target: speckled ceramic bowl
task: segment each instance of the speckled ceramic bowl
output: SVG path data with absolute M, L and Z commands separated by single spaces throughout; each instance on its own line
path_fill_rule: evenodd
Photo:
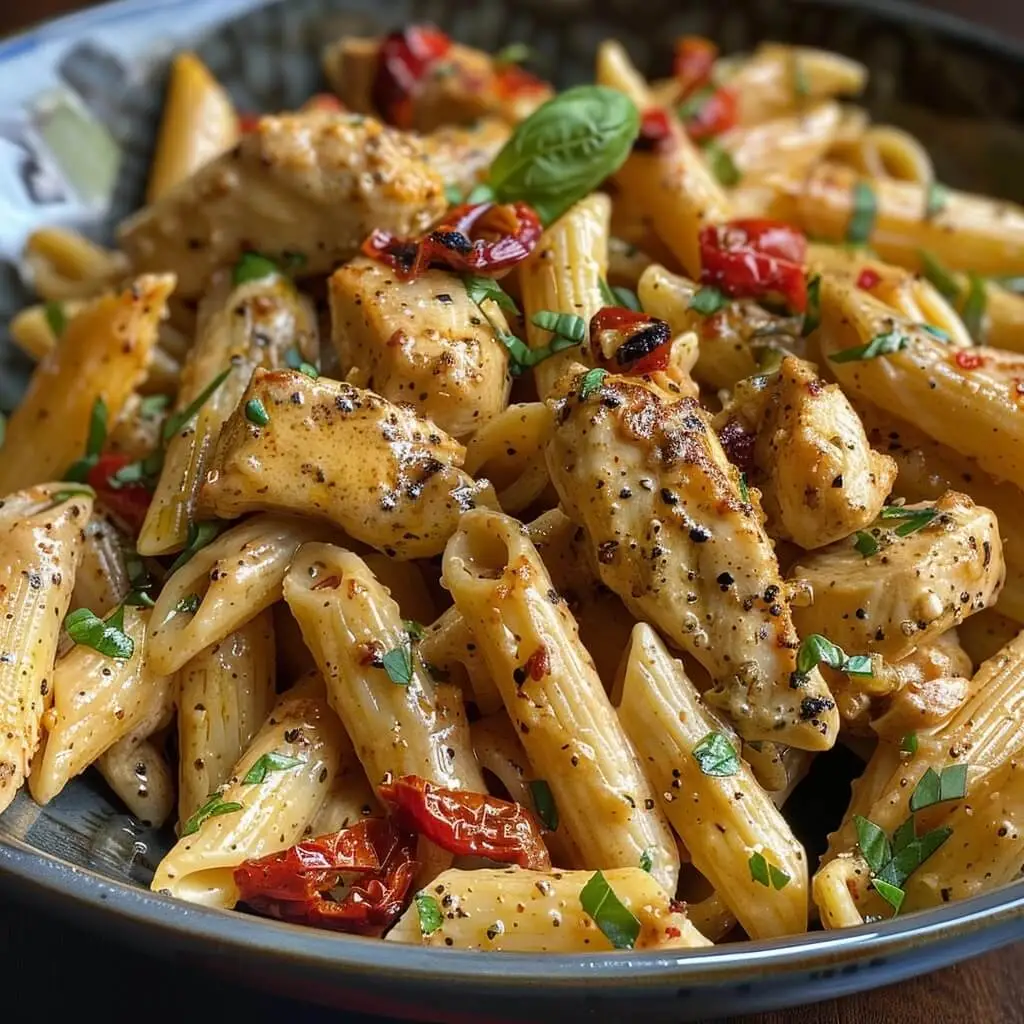
M 344 0 L 124 0 L 64 19 L 0 44 L 0 259 L 0 409 L 15 402 L 28 369 L 4 336 L 9 317 L 28 300 L 15 263 L 26 233 L 45 223 L 72 223 L 99 238 L 109 237 L 117 220 L 140 203 L 160 106 L 166 57 L 175 49 L 193 45 L 244 109 L 280 109 L 296 105 L 320 85 L 318 53 L 323 42 L 344 32 L 373 33 L 410 20 L 435 20 L 460 39 L 491 49 L 512 40 L 528 40 L 562 84 L 590 77 L 594 46 L 607 35 L 621 38 L 643 67 L 667 70 L 672 38 L 687 31 L 711 35 L 728 51 L 742 50 L 765 38 L 827 46 L 867 62 L 872 72 L 868 104 L 877 116 L 914 130 L 931 149 L 943 181 L 1024 200 L 1024 50 L 960 22 L 885 0 L 849 3 L 820 0 L 645 0 Z M 0 882 L 12 896 L 43 904 L 94 929 L 258 986 L 313 1000 L 413 1018 L 450 1021 L 687 1020 L 814 1001 L 920 974 L 1024 936 L 1024 882 L 962 903 L 844 932 L 721 947 L 682 955 L 632 954 L 593 956 L 486 955 L 417 948 L 340 936 L 192 906 L 149 893 L 146 885 L 169 837 L 144 831 L 116 805 L 99 781 L 86 774 L 44 809 L 22 795 L 0 819 Z

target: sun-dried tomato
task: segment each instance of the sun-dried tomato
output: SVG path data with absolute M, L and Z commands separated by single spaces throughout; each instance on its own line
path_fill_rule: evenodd
M 593 356 L 597 362 L 612 365 L 603 353 L 614 352 L 614 366 L 618 371 L 634 375 L 642 375 L 665 369 L 669 363 L 671 344 L 671 328 L 667 322 L 644 313 L 617 306 L 605 306 L 591 318 L 590 334 Z
M 446 55 L 451 47 L 451 40 L 445 33 L 431 24 L 409 26 L 386 35 L 381 41 L 376 72 L 372 89 L 372 97 L 375 107 L 387 121 L 401 128 L 411 128 L 413 123 L 413 108 L 416 95 L 431 66 Z

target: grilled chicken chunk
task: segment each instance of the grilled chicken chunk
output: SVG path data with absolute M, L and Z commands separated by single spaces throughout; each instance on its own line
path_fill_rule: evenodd
M 734 454 L 728 440 L 754 433 L 749 462 L 740 466 L 748 471 L 748 480 L 760 489 L 769 532 L 776 538 L 789 540 L 808 550 L 831 544 L 875 522 L 896 478 L 895 460 L 872 450 L 859 417 L 839 387 L 821 380 L 808 363 L 791 356 L 784 358 L 776 373 L 755 379 L 759 386 L 744 385 L 739 394 L 750 393 L 751 401 L 741 403 L 746 407 L 726 412 L 716 419 L 730 454 Z
M 518 123 L 553 94 L 546 84 L 523 73 L 516 66 L 498 61 L 485 52 L 453 42 L 446 53 L 427 67 L 423 76 L 410 91 L 405 122 L 401 127 L 425 132 L 444 125 L 470 124 L 483 117 L 494 116 L 513 124 Z M 380 54 L 380 39 L 347 36 L 325 48 L 322 59 L 325 74 L 333 89 L 350 110 L 367 114 L 381 114 L 374 109 L 373 95 Z
M 796 674 L 798 643 L 771 542 L 762 526 L 756 508 L 741 498 L 738 473 L 728 461 L 704 411 L 693 398 L 675 399 L 655 384 L 636 378 L 605 376 L 598 387 L 583 388 L 584 375 L 563 377 L 560 397 L 551 400 L 557 426 L 547 452 L 550 474 L 568 515 L 587 530 L 603 580 L 638 618 L 652 623 L 707 668 L 716 686 L 705 698 L 731 714 L 740 733 L 748 740 L 772 740 L 807 749 L 826 749 L 834 743 L 839 722 L 834 703 L 819 671 Z
M 273 258 L 289 254 L 301 257 L 300 273 L 321 274 L 357 254 L 360 245 L 375 227 L 403 236 L 419 235 L 446 209 L 444 182 L 425 160 L 421 141 L 360 116 L 319 111 L 261 118 L 258 129 L 246 135 L 238 147 L 204 167 L 157 202 L 141 210 L 122 225 L 118 239 L 134 268 L 177 271 L 179 296 L 194 297 L 202 293 L 214 269 L 234 263 L 244 251 L 254 250 Z
M 199 513 L 232 520 L 249 511 L 274 510 L 318 515 L 335 523 L 351 536 L 395 557 L 406 559 L 439 554 L 455 529 L 461 513 L 478 505 L 494 506 L 493 491 L 487 481 L 475 482 L 460 470 L 465 449 L 426 420 L 421 420 L 407 407 L 393 405 L 371 392 L 323 378 L 314 380 L 299 371 L 257 369 L 235 412 L 224 425 L 200 498 Z
M 391 268 L 362 256 L 339 268 L 329 280 L 333 339 L 345 379 L 360 387 L 369 388 L 390 401 L 407 403 L 454 437 L 464 437 L 501 412 L 506 406 L 512 381 L 508 371 L 508 353 L 494 329 L 469 297 L 460 275 L 432 269 L 413 281 L 399 281 Z
M 508 123 L 497 118 L 484 118 L 468 126 L 449 125 L 423 136 L 422 141 L 426 161 L 448 186 L 458 189 L 465 195 L 486 176 L 491 164 L 512 133 Z
M 992 605 L 999 593 L 1005 573 L 1001 542 L 995 515 L 963 494 L 951 491 L 935 502 L 890 508 L 898 517 L 881 518 L 871 530 L 804 557 L 791 569 L 791 576 L 809 584 L 814 595 L 811 605 L 793 609 L 794 622 L 801 634 L 824 633 L 849 654 L 880 654 L 889 661 L 899 661 L 970 615 Z

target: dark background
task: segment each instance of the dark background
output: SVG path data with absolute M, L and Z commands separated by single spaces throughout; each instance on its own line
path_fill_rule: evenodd
M 13 1024 L 31 1016 L 41 1021 L 60 1021 L 95 1012 L 108 1022 L 210 1019 L 222 1014 L 241 1024 L 312 1024 L 343 1019 L 348 1024 L 369 1024 L 369 1018 L 317 1009 L 237 988 L 215 978 L 188 974 L 143 955 L 18 905 L 0 906 L 0 982 L 4 982 L 2 1017 Z M 797 1010 L 733 1019 L 731 1024 L 965 1024 L 1013 1024 L 1024 1021 L 1024 944 L 888 988 Z M 921 4 L 989 24 L 1017 38 L 1024 38 L 1024 0 L 930 0 Z M 0 35 L 88 4 L 77 0 L 0 0 Z

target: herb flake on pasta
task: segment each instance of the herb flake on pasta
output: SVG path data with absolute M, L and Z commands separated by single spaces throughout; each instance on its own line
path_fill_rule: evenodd
M 840 351 L 829 357 L 833 362 L 842 363 L 869 360 L 896 353 L 904 350 L 910 346 L 910 340 L 904 333 L 894 330 L 877 335 L 866 345 L 852 347 Z
M 694 294 L 689 303 L 688 307 L 704 316 L 715 314 L 728 304 L 728 300 L 721 290 L 711 285 L 705 285 Z
M 727 736 L 719 731 L 707 733 L 693 749 L 692 755 L 704 775 L 715 777 L 732 777 L 740 771 L 740 762 L 738 754 Z
M 742 175 L 731 154 L 714 139 L 710 139 L 703 144 L 702 149 L 710 169 L 719 183 L 726 187 L 734 187 L 740 183 Z
M 755 852 L 749 857 L 748 864 L 752 880 L 765 887 L 780 891 L 786 887 L 792 879 L 790 875 L 767 860 L 761 852 Z
M 52 300 L 46 302 L 44 306 L 44 314 L 48 327 L 57 339 L 61 338 L 67 325 L 67 317 L 62 303 Z
M 852 200 L 852 209 L 846 232 L 846 242 L 853 245 L 866 245 L 870 240 L 877 216 L 877 200 L 872 186 L 867 182 L 862 180 L 857 182 L 853 189 Z
M 987 302 L 987 288 L 983 278 L 973 272 L 968 275 L 968 289 L 961 312 L 961 316 L 965 327 L 976 343 L 981 343 L 984 337 Z
M 106 620 L 97 617 L 91 610 L 83 608 L 70 613 L 64 621 L 64 626 L 69 636 L 75 643 L 95 650 L 108 657 L 123 660 L 130 659 L 134 652 L 134 641 L 124 630 L 124 606 L 120 605 Z
M 178 556 L 168 571 L 169 576 L 191 559 L 197 552 L 213 541 L 228 524 L 217 521 L 205 521 L 190 523 L 186 547 Z
M 580 903 L 583 910 L 593 921 L 615 949 L 632 949 L 640 933 L 641 926 L 639 921 L 619 899 L 601 871 L 596 871 L 580 892 Z
M 529 788 L 535 813 L 546 829 L 553 832 L 557 830 L 559 825 L 559 818 L 557 806 L 554 796 L 547 781 L 542 779 L 530 781 Z
M 798 686 L 820 663 L 848 675 L 871 677 L 874 673 L 871 657 L 866 655 L 849 656 L 836 644 L 821 634 L 811 634 L 803 640 L 797 654 L 795 675 Z
M 943 802 L 962 799 L 966 796 L 967 764 L 959 764 L 943 768 L 939 774 L 929 767 L 916 786 L 910 800 L 910 809 L 915 812 Z
M 221 793 L 214 793 L 209 797 L 208 801 L 197 810 L 183 825 L 180 833 L 181 837 L 187 836 L 196 833 L 208 819 L 242 810 L 244 806 L 240 803 L 225 801 Z
M 413 676 L 413 658 L 411 644 L 407 638 L 406 641 L 391 649 L 382 656 L 381 666 L 387 674 L 391 681 L 397 685 L 406 687 L 411 684 Z
M 257 398 L 253 398 L 246 403 L 244 411 L 247 420 L 257 426 L 265 426 L 269 424 L 270 418 L 268 413 L 262 401 Z
M 190 593 L 179 600 L 173 609 L 177 612 L 189 614 L 194 614 L 198 611 L 201 604 L 201 597 L 196 593 Z
M 595 368 L 586 372 L 582 378 L 578 395 L 581 402 L 587 400 L 600 390 L 604 380 L 608 375 L 608 371 L 601 368 Z
M 639 862 L 639 867 L 647 873 L 651 873 L 654 861 L 654 847 L 646 847 L 642 853 Z
M 250 785 L 263 783 L 269 773 L 288 770 L 305 763 L 302 759 L 274 752 L 268 752 L 256 760 L 242 779 L 242 783 Z
M 442 927 L 443 918 L 440 906 L 435 897 L 427 893 L 421 892 L 414 897 L 414 901 L 417 911 L 421 934 L 425 937 L 429 937 Z
M 238 286 L 251 281 L 260 280 L 282 273 L 280 267 L 272 260 L 256 252 L 246 252 L 240 258 L 234 267 L 233 276 L 233 285 Z
M 926 191 L 925 220 L 931 220 L 944 210 L 948 202 L 949 190 L 938 181 L 932 180 L 929 184 Z
M 75 462 L 63 475 L 63 480 L 84 483 L 90 472 L 97 464 L 106 440 L 108 424 L 108 408 L 102 396 L 97 396 L 91 408 L 85 453 L 83 457 Z

